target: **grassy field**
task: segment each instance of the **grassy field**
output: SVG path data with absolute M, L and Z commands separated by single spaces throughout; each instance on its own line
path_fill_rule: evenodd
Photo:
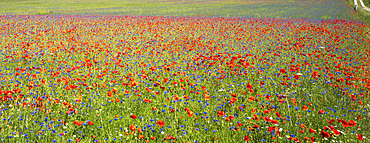
M 355 13 L 349 0 L 290 0 L 208 0 L 162 0 L 132 1 L 82 0 L 76 1 L 0 0 L 0 95 L 0 142 L 187 142 L 355 142 L 370 142 L 369 119 L 370 121 L 370 42 L 367 24 L 363 22 L 367 13 Z
M 364 2 L 365 6 L 369 7 L 370 5 L 370 0 L 361 0 Z
M 358 21 L 362 21 L 368 24 L 370 24 L 370 12 L 367 11 L 361 8 L 362 7 L 360 3 L 359 4 L 359 0 L 358 3 L 359 7 L 357 13 L 355 15 L 355 19 L 360 20 Z M 346 0 L 347 4 L 348 4 L 353 8 L 355 7 L 354 2 L 353 0 Z M 364 4 L 370 5 L 369 2 L 369 0 L 363 0 Z
M 0 9 L 0 14 L 19 14 L 23 15 L 30 14 L 79 14 L 102 15 L 128 15 L 171 16 L 212 16 L 235 17 L 277 18 L 302 18 L 325 19 L 352 19 L 353 12 L 346 5 L 330 0 L 321 0 L 315 1 L 305 0 L 301 1 L 291 0 L 277 0 L 273 1 L 267 0 L 211 0 L 207 1 L 195 0 L 140 0 L 137 1 L 129 0 L 120 1 L 116 0 L 111 1 L 103 0 L 95 0 L 89 1 L 85 0 L 73 1 L 60 1 L 54 0 L 50 1 L 42 0 L 31 0 L 7 1 L 6 0 L 1 2 Z

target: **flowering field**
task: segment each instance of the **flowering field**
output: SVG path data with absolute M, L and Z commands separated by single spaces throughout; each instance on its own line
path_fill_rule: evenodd
M 83 4 L 68 0 L 63 2 L 52 0 L 48 2 L 20 0 L 11 3 L 7 0 L 2 0 L 0 7 L 0 19 L 0 142 L 246 142 L 369 142 L 370 98 L 370 61 L 369 50 L 370 46 L 369 25 L 354 19 L 354 11 L 344 1 L 328 0 L 289 0 L 225 0 L 165 0 L 115 1 L 81 0 Z
M 143 16 L 58 16 L 47 15 L 43 16 L 0 16 L 1 51 L 0 74 L 1 85 L 0 92 L 1 108 L 0 135 L 2 141 L 18 142 L 64 142 L 68 141 L 97 142 L 113 141 L 152 142 L 174 141 L 181 142 L 234 142 L 247 141 L 284 142 L 288 140 L 319 142 L 327 140 L 334 141 L 368 141 L 369 116 L 368 111 L 370 82 L 368 78 L 369 62 L 368 50 L 370 42 L 363 29 L 365 25 L 361 22 L 341 20 L 325 20 L 258 18 L 222 18 Z

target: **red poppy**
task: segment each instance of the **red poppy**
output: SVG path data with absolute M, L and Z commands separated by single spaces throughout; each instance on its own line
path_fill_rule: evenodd
M 280 119 L 281 117 L 281 116 L 279 112 L 276 112 L 276 114 Z
M 130 125 L 129 129 L 130 128 L 134 133 L 136 129 L 136 126 L 134 125 Z
M 113 93 L 117 93 L 118 90 L 115 88 L 112 89 Z
M 239 110 L 241 111 L 245 109 L 244 108 L 243 106 L 239 106 Z
M 271 123 L 274 124 L 278 124 L 278 121 L 276 120 L 271 120 Z
M 280 72 L 283 74 L 287 73 L 286 72 L 286 70 L 282 68 L 281 70 L 280 68 Z
M 334 129 L 331 130 L 335 133 L 334 134 L 338 136 L 339 134 L 340 136 L 340 132 L 338 130 Z
M 298 80 L 300 76 L 298 75 L 294 75 L 294 77 L 297 81 Z
M 112 93 L 111 91 L 108 91 L 107 94 L 109 98 L 111 98 L 113 94 Z
M 318 114 L 322 114 L 325 113 L 323 110 L 319 110 Z
M 326 137 L 326 138 L 330 138 L 330 134 L 329 133 L 324 131 L 323 129 L 320 134 L 323 138 Z
M 250 141 L 250 139 L 248 135 L 244 137 L 243 140 L 248 141 Z
M 351 120 L 348 122 L 350 127 L 355 126 L 356 126 L 356 121 Z
M 204 94 L 205 100 L 209 100 L 210 98 L 211 97 L 206 94 Z
M 234 119 L 234 116 L 232 115 L 229 116 L 230 119 Z
M 216 116 L 224 116 L 225 115 L 224 111 L 218 111 L 217 113 L 219 114 Z
M 359 120 L 363 119 L 359 116 L 357 116 L 357 119 Z
M 356 136 L 361 142 L 363 140 L 363 136 L 361 134 L 357 134 Z
M 93 125 L 94 123 L 91 121 L 88 122 L 89 125 Z
M 178 95 L 174 95 L 173 97 L 175 102 L 176 101 L 180 99 Z
M 308 110 L 308 106 L 307 105 L 303 105 L 303 109 L 302 107 L 303 110 Z
M 309 127 L 309 132 L 312 133 L 317 133 L 314 129 L 310 128 Z
M 165 124 L 162 120 L 158 121 L 157 120 L 157 125 L 158 125 L 162 128 Z
M 137 118 L 137 116 L 133 114 L 133 115 L 130 116 L 130 118 L 135 119 Z
M 234 97 L 236 97 L 238 95 L 235 93 L 230 94 Z
M 319 76 L 317 71 L 313 71 L 312 76 L 314 78 L 318 76 Z

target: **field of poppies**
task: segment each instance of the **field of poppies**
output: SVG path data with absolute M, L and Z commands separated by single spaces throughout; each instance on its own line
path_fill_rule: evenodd
M 370 58 L 369 54 L 370 40 L 367 24 L 348 18 L 341 19 L 273 18 L 182 16 L 130 16 L 96 15 L 1 15 L 0 20 L 0 142 L 244 142 L 369 142 L 369 120 Z M 306 15 L 327 16 L 318 12 Z M 339 6 L 346 5 L 344 1 Z

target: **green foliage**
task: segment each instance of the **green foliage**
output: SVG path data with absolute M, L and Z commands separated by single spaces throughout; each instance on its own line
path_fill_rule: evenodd
M 361 4 L 360 4 L 358 0 L 358 5 L 359 3 L 357 13 L 355 15 L 355 19 L 360 20 L 358 21 L 362 21 L 368 24 L 370 24 L 370 12 L 363 9 L 362 8 Z M 346 0 L 347 3 L 354 8 L 355 7 L 354 2 L 353 0 Z M 369 0 L 363 0 L 363 1 L 366 6 L 366 3 L 370 3 L 369 2 Z M 370 5 L 370 4 L 367 4 L 369 5 Z
M 18 14 L 22 15 L 33 14 L 38 14 L 46 12 L 54 12 L 51 14 L 77 14 L 100 15 L 131 15 L 138 16 L 142 15 L 151 16 L 211 16 L 234 17 L 277 18 L 300 18 L 323 19 L 353 19 L 353 13 L 350 7 L 346 6 L 343 1 L 339 2 L 335 0 L 326 1 L 326 0 L 313 1 L 279 0 L 272 1 L 248 0 L 210 0 L 206 1 L 202 0 L 122 0 L 124 1 L 116 0 L 107 1 L 109 0 L 79 0 L 75 1 L 69 0 L 65 1 L 57 0 L 53 0 L 49 1 L 45 0 L 20 0 L 18 1 L 4 1 L 0 2 L 0 14 Z M 328 9 L 325 5 L 332 5 Z

